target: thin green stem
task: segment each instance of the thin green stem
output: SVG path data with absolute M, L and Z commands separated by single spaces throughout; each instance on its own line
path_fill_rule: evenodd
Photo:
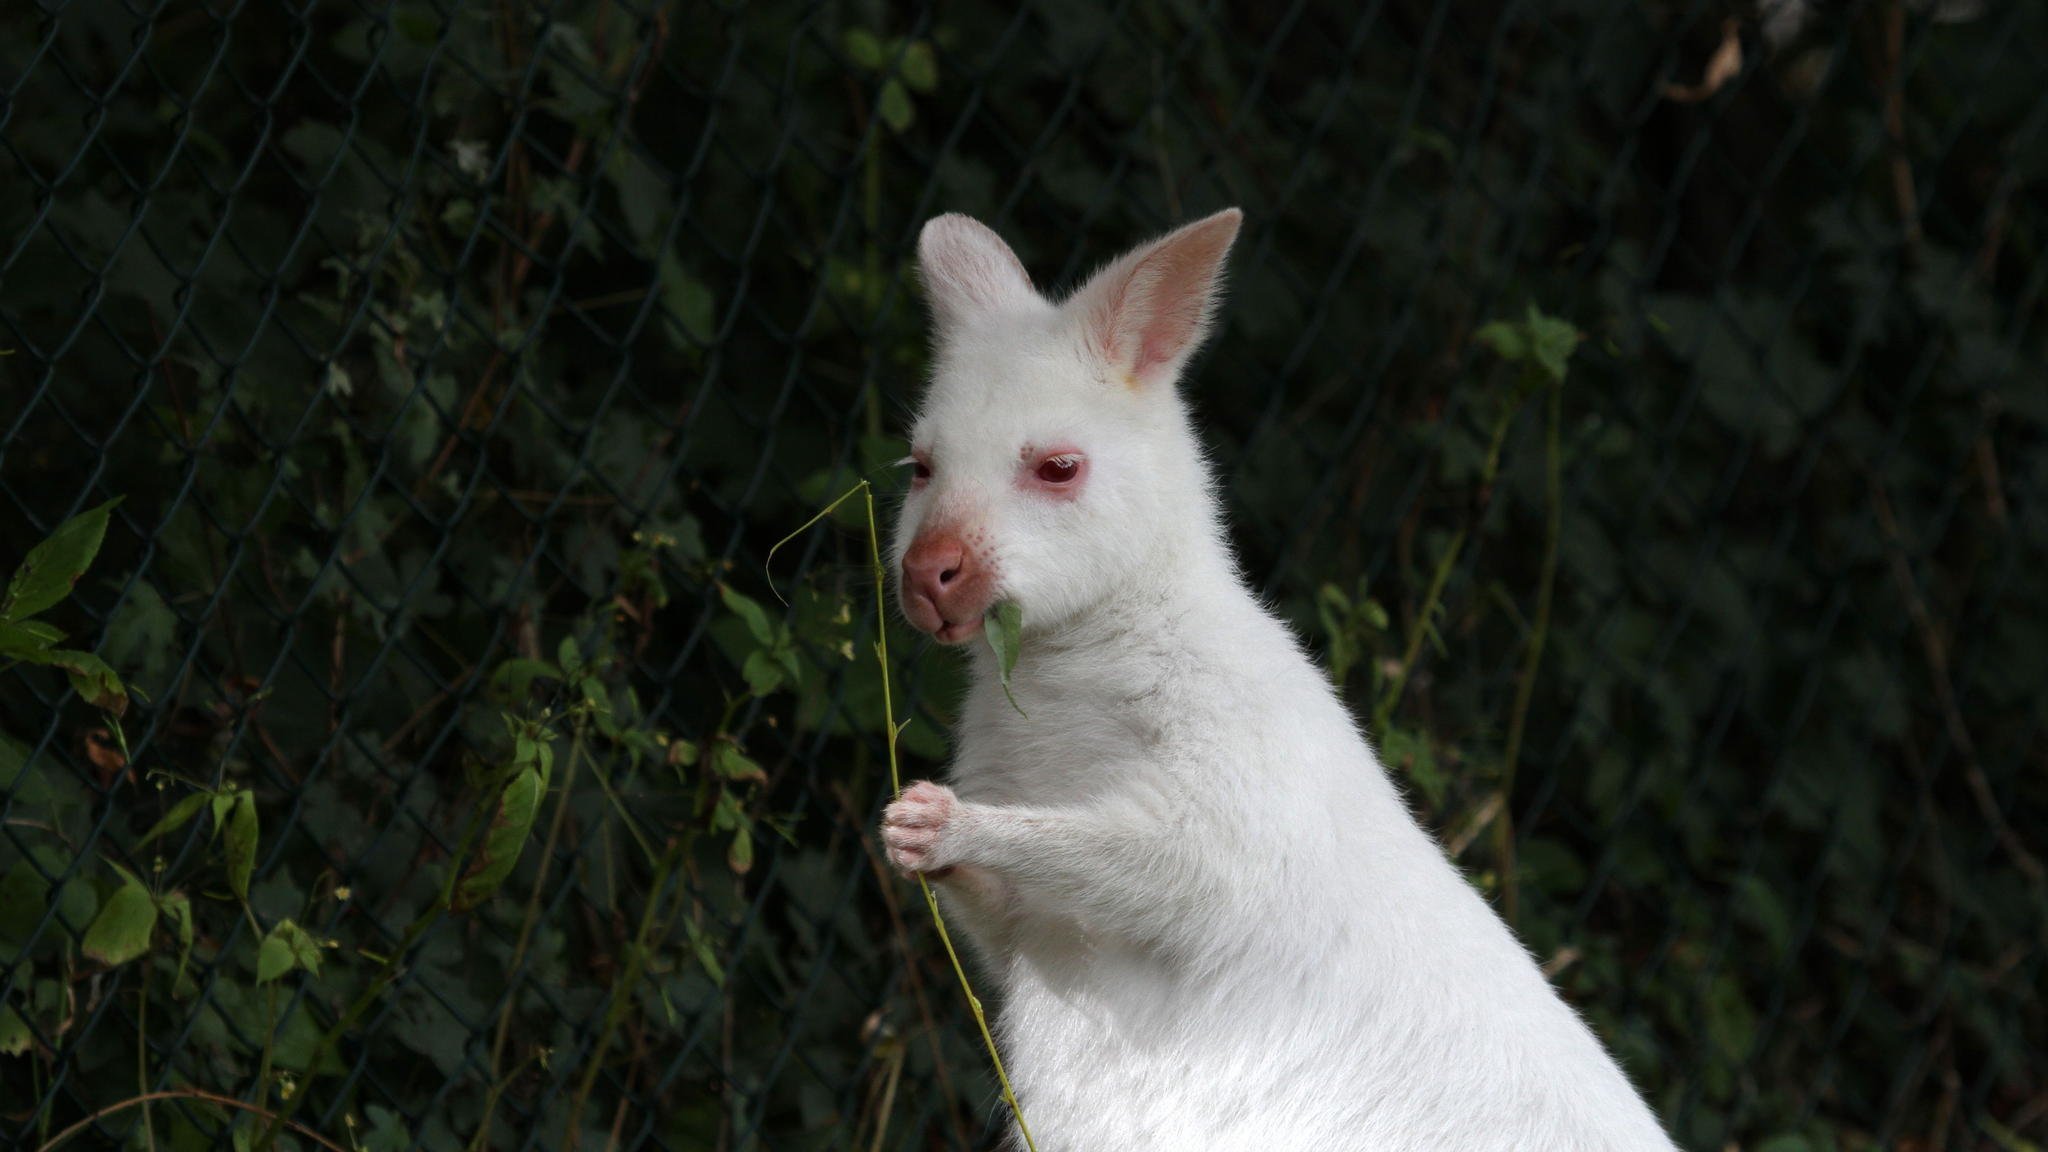
M 265 1019 L 266 1025 L 265 1040 L 260 1057 L 255 1090 L 259 1101 L 268 1102 L 276 1036 L 279 1030 L 276 1008 L 277 983 L 273 980 L 265 988 Z
M 508 970 L 506 1001 L 501 1010 L 489 1062 L 490 1089 L 470 1148 L 481 1149 L 488 1137 L 496 1107 L 505 1083 L 498 1076 L 517 999 L 517 987 L 523 972 L 523 963 L 537 920 L 539 907 L 569 808 L 584 751 L 588 721 L 579 718 L 575 724 L 561 790 L 537 866 L 537 871 Z
M 148 979 L 145 969 L 141 982 L 137 1013 L 137 1032 L 138 1098 L 146 1098 L 149 1093 L 148 1054 L 146 1021 L 148 998 Z M 154 1152 L 156 1145 L 151 1109 L 146 1101 L 142 1105 L 142 1120 L 147 1150 Z
M 587 1056 L 582 1078 L 572 1099 L 566 1122 L 565 1141 L 572 1150 L 580 1141 L 580 1120 L 609 1048 L 646 968 L 649 945 L 664 891 L 681 855 L 683 840 L 672 840 L 657 866 L 632 947 L 627 955 L 625 968 L 615 984 L 600 1036 Z
M 641 852 L 644 860 L 651 866 L 658 858 L 651 844 L 639 828 L 636 820 L 612 784 L 605 766 L 600 765 L 593 761 L 591 767 L 600 787 L 620 819 L 627 832 Z
M 1418 661 L 1425 641 L 1434 633 L 1435 622 L 1449 579 L 1474 527 L 1483 516 L 1498 469 L 1505 438 L 1522 405 L 1518 398 L 1505 406 L 1494 423 L 1478 482 L 1479 498 L 1465 524 L 1459 528 L 1435 567 L 1421 607 L 1414 618 L 1401 660 L 1382 692 L 1373 712 L 1373 728 L 1384 728 L 1404 693 Z
M 887 748 L 892 792 L 899 796 L 902 791 L 897 743 L 900 730 L 895 722 L 887 645 L 887 628 L 885 571 L 881 560 L 878 529 L 871 486 L 864 480 L 857 485 L 864 497 L 876 598 L 876 653 L 882 680 Z M 918 881 L 941 940 L 977 1024 L 1001 1088 L 1003 1099 L 1011 1110 L 1029 1152 L 1038 1152 L 994 1041 L 980 999 L 974 993 L 929 882 L 920 874 Z
M 1551 615 L 1561 529 L 1561 386 L 1551 386 L 1547 407 L 1546 454 L 1546 518 L 1545 541 L 1536 613 L 1519 677 L 1503 760 L 1501 785 L 1502 809 L 1494 830 L 1497 867 L 1501 878 L 1504 916 L 1511 927 L 1517 922 L 1519 889 L 1515 860 L 1515 845 L 1511 811 L 1511 800 L 1527 716 L 1545 648 Z

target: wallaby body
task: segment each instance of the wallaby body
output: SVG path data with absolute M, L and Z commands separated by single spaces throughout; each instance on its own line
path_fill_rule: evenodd
M 1002 986 L 997 1038 L 1041 1152 L 1236 1150 L 1618 1152 L 1672 1147 L 1630 1083 L 1508 930 L 1418 825 L 1313 660 L 1244 585 L 1226 543 L 1199 444 L 1174 382 L 1205 331 L 1221 266 L 1239 222 L 1234 211 L 1204 220 L 1123 257 L 1061 305 L 1043 300 L 995 234 L 959 216 L 928 224 L 919 255 L 938 331 L 935 380 L 913 435 L 917 475 L 895 538 L 904 608 L 913 623 L 951 643 L 972 640 L 990 603 L 1006 599 L 1023 607 L 1024 637 L 1007 699 L 992 655 L 978 642 L 949 787 L 919 783 L 889 808 L 883 832 L 894 863 L 937 880 L 944 902 Z

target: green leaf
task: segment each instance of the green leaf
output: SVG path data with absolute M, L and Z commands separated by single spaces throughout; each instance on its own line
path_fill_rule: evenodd
M 152 688 L 161 686 L 168 669 L 179 651 L 176 645 L 178 618 L 155 588 L 147 581 L 137 580 L 109 620 L 101 650 L 108 664 L 116 668 L 129 670 L 131 677 Z
M 240 899 L 246 902 L 259 840 L 259 824 L 252 790 L 243 787 L 235 792 L 225 828 L 225 847 L 227 874 L 231 890 Z
M 155 900 L 139 881 L 129 876 L 107 901 L 86 931 L 82 946 L 85 954 L 110 968 L 124 964 L 146 953 L 159 911 Z
M 899 134 L 907 130 L 914 122 L 915 110 L 908 92 L 902 82 L 892 79 L 883 84 L 877 99 L 876 109 L 880 117 L 890 130 Z
M 1567 374 L 1567 363 L 1580 341 L 1580 332 L 1567 321 L 1543 314 L 1532 304 L 1528 305 L 1527 320 L 1531 351 L 1534 359 L 1553 385 L 1563 383 Z
M 10 944 L 24 944 L 44 913 L 50 886 L 29 860 L 21 860 L 0 876 L 0 940 Z
M 1526 359 L 1529 353 L 1528 343 L 1520 326 L 1504 321 L 1493 321 L 1483 326 L 1476 334 L 1475 338 L 1490 348 L 1503 359 L 1512 362 L 1520 362 Z
M 128 697 L 118 676 L 109 665 L 93 653 L 75 650 L 49 649 L 15 655 L 26 662 L 59 668 L 66 672 L 74 690 L 90 704 L 117 717 L 125 713 Z
M 1705 999 L 1705 1020 L 1707 1036 L 1725 1059 L 1738 1062 L 1748 1058 L 1755 1028 L 1754 1014 L 1741 985 L 1734 977 L 1725 975 L 1715 979 L 1709 987 Z
M 318 942 L 291 919 L 283 919 L 276 924 L 258 947 L 257 984 L 271 982 L 296 969 L 302 969 L 313 975 L 318 976 L 321 958 Z
M 1483 326 L 1475 335 L 1476 339 L 1491 348 L 1505 360 L 1531 367 L 1553 385 L 1561 384 L 1566 376 L 1568 362 L 1581 339 L 1581 333 L 1569 322 L 1543 313 L 1532 303 L 1527 308 L 1525 318 L 1521 322 L 1494 321 Z
M 937 87 L 939 78 L 936 56 L 929 41 L 917 40 L 910 43 L 905 49 L 899 65 L 899 74 L 907 86 L 920 93 L 929 93 Z
M 0 1004 L 0 1056 L 21 1056 L 28 1052 L 31 1042 L 31 1034 L 25 1018 L 14 1008 Z
M 490 683 L 491 694 L 499 700 L 521 701 L 529 694 L 532 683 L 538 679 L 562 679 L 562 674 L 556 665 L 546 661 L 526 658 L 513 658 L 501 662 L 493 671 Z
M 363 1140 L 362 1152 L 399 1152 L 419 1146 L 396 1112 L 376 1105 L 370 1105 L 364 1110 L 369 1123 L 369 1129 Z
M 767 650 L 757 650 L 749 654 L 743 665 L 742 673 L 754 695 L 765 696 L 783 685 L 786 677 L 786 667 L 777 661 L 776 657 Z
M 859 68 L 874 71 L 884 67 L 884 53 L 880 42 L 874 34 L 866 29 L 855 28 L 845 31 L 843 38 L 843 45 L 849 60 Z
M 33 659 L 33 655 L 44 651 L 64 638 L 62 632 L 41 622 L 31 621 L 13 622 L 0 620 L 0 658 L 21 659 Z
M 1021 605 L 1007 601 L 994 605 L 984 620 L 984 634 L 998 661 L 999 678 L 1007 698 L 1020 716 L 1025 715 L 1011 690 L 1010 678 L 1018 658 L 1021 628 Z
M 735 781 L 766 782 L 766 775 L 761 766 L 745 755 L 737 745 L 728 740 L 722 740 L 714 745 L 710 764 L 714 772 L 722 778 Z
M 177 996 L 185 981 L 185 975 L 194 939 L 194 928 L 189 898 L 183 892 L 174 892 L 159 900 L 160 911 L 176 930 L 180 949 L 178 965 L 173 982 L 173 994 Z
M 214 798 L 209 792 L 195 792 L 180 801 L 141 837 L 137 844 L 138 849 L 184 826 Z
M 718 589 L 725 606 L 744 622 L 750 634 L 764 647 L 772 647 L 775 642 L 774 627 L 764 608 L 757 602 L 733 589 L 728 584 L 720 583 Z
M 48 538 L 31 550 L 13 575 L 4 597 L 0 599 L 0 619 L 23 621 L 64 600 L 93 561 L 102 543 L 112 509 L 122 500 L 118 497 L 64 522 Z
M 693 918 L 685 916 L 681 918 L 694 954 L 715 986 L 722 988 L 726 979 L 724 971 L 707 936 Z
M 491 897 L 503 883 L 517 862 L 534 826 L 546 789 L 546 778 L 538 768 L 529 767 L 515 774 L 500 794 L 497 808 L 478 851 L 472 858 L 457 886 L 451 905 L 452 910 L 459 912 L 472 909 Z
M 663 252 L 658 269 L 664 306 L 675 316 L 684 336 L 697 345 L 708 343 L 716 331 L 716 300 L 710 288 L 688 272 L 672 253 Z
M 728 866 L 735 875 L 744 875 L 751 870 L 754 858 L 753 843 L 750 828 L 743 823 L 737 829 L 728 851 L 727 860 Z

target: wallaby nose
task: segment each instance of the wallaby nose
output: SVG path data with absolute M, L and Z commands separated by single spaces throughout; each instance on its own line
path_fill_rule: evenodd
M 937 604 L 951 586 L 963 576 L 967 565 L 966 548 L 957 538 L 942 536 L 919 538 L 906 553 L 903 561 L 905 586 L 916 593 L 926 595 Z
M 933 532 L 916 538 L 902 560 L 902 602 L 906 614 L 914 625 L 949 642 L 975 627 L 986 609 L 987 583 L 962 538 L 950 532 Z

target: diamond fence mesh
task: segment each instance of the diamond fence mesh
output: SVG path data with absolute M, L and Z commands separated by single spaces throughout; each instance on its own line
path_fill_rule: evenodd
M 21 651 L 0 650 L 0 1132 L 9 1146 L 464 1148 L 972 1148 L 1001 1139 L 995 1091 L 924 908 L 879 863 L 871 830 L 888 781 L 864 529 L 843 509 L 776 558 L 787 609 L 767 591 L 767 549 L 859 477 L 889 492 L 925 350 L 910 250 L 923 219 L 953 209 L 988 220 L 1050 286 L 1169 224 L 1233 203 L 1248 210 L 1221 332 L 1190 378 L 1251 576 L 1326 657 L 1420 812 L 1600 1031 L 1688 1149 L 2035 1149 L 2048 1135 L 2047 887 L 2041 862 L 2048 809 L 2048 322 L 2048 9 L 2030 0 L 1812 3 L 1379 1 L 708 4 L 13 0 L 0 27 L 0 569 L 71 516 L 120 496 L 92 571 L 41 619 L 121 672 L 134 697 L 118 722 Z M 938 772 L 959 671 L 901 633 L 893 650 L 907 774 Z M 1537 309 L 1581 332 L 1563 387 L 1538 397 L 1477 333 Z

